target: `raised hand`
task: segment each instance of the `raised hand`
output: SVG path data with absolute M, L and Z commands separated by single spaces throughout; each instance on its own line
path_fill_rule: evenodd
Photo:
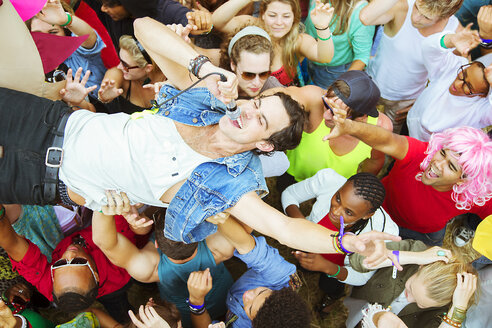
M 433 263 L 438 261 L 442 261 L 448 264 L 450 260 L 453 256 L 451 251 L 437 246 L 434 246 L 422 252 L 419 252 L 415 254 L 418 255 L 418 259 L 416 263 L 415 264 L 423 265 Z
M 133 323 L 139 328 L 170 328 L 170 326 L 155 310 L 152 306 L 145 306 L 141 305 L 139 309 L 139 314 L 140 320 L 136 318 L 136 317 L 132 311 L 128 311 L 130 317 Z
M 119 88 L 116 87 L 115 82 L 114 80 L 105 79 L 101 82 L 101 86 L 98 92 L 98 98 L 100 102 L 106 103 L 110 102 L 114 99 L 121 95 L 123 93 L 123 89 Z
M 477 285 L 477 275 L 470 273 L 465 272 L 457 274 L 457 286 L 453 294 L 453 299 L 452 306 L 460 309 L 465 310 L 467 309 L 470 298 L 474 295 Z
M 10 303 L 14 303 L 14 297 L 20 297 L 25 303 L 29 302 L 32 296 L 32 292 L 31 288 L 26 285 L 25 283 L 21 282 L 18 283 L 12 286 L 5 291 L 5 295 Z
M 335 125 L 331 130 L 330 134 L 326 135 L 323 139 L 324 141 L 335 138 L 339 136 L 347 133 L 346 131 L 352 121 L 349 119 L 347 119 L 347 115 L 348 107 L 344 104 L 340 104 L 341 100 L 334 101 L 327 98 L 324 99 L 330 107 L 333 112 L 332 120 L 334 121 Z M 327 110 L 324 116 L 329 115 Z
M 294 255 L 299 262 L 301 266 L 305 269 L 312 271 L 326 272 L 330 263 L 330 261 L 326 260 L 322 255 L 318 254 L 302 252 L 303 251 L 294 251 Z
M 82 73 L 82 69 L 80 66 L 73 78 L 72 75 L 72 69 L 68 69 L 66 83 L 64 88 L 60 90 L 60 95 L 62 96 L 62 100 L 66 102 L 70 106 L 78 105 L 85 100 L 85 98 L 89 93 L 97 88 L 96 85 L 86 88 L 85 86 L 87 82 L 91 71 L 87 70 L 81 81 L 80 78 Z
M 62 25 L 67 23 L 68 18 L 61 4 L 60 0 L 48 0 L 43 8 L 36 16 L 37 18 L 42 20 L 47 23 L 55 25 Z
M 147 228 L 152 225 L 154 221 L 150 219 L 145 215 L 139 213 L 136 206 L 134 205 L 130 205 L 130 207 L 129 212 L 122 213 L 123 216 L 131 227 L 136 230 L 139 229 L 143 229 Z
M 213 26 L 212 21 L 212 14 L 207 11 L 198 10 L 194 10 L 196 11 L 191 11 L 186 14 L 186 16 L 188 19 L 188 24 L 192 26 L 191 34 L 195 35 L 199 35 L 205 33 L 210 32 Z
M 480 44 L 480 38 L 477 30 L 471 30 L 472 22 L 463 29 L 455 34 L 451 35 L 451 38 L 453 45 L 460 54 L 465 57 L 469 55 L 467 54 L 474 48 Z
M 191 273 L 188 279 L 187 284 L 188 289 L 189 293 L 189 298 L 191 304 L 199 306 L 205 303 L 205 297 L 212 288 L 213 284 L 212 283 L 212 279 L 209 267 L 203 271 L 196 271 Z
M 492 38 L 492 5 L 488 5 L 486 6 L 482 6 L 479 11 L 477 17 L 477 24 L 478 22 L 480 36 L 485 39 L 489 39 Z
M 166 26 L 173 31 L 178 35 L 185 41 L 188 43 L 191 43 L 191 41 L 189 37 L 190 32 L 193 30 L 193 25 L 189 24 L 183 27 L 183 25 L 179 24 L 170 24 Z
M 106 191 L 107 205 L 102 206 L 102 210 L 103 214 L 108 215 L 122 215 L 126 213 L 130 212 L 130 201 L 128 197 L 125 192 L 118 193 L 113 190 L 109 191 Z
M 334 12 L 334 8 L 328 3 L 324 4 L 320 1 L 316 0 L 316 4 L 310 13 L 311 20 L 316 29 L 320 30 L 324 30 L 328 28 Z
M 232 100 L 237 98 L 238 94 L 237 88 L 238 82 L 236 74 L 218 67 L 217 67 L 209 62 L 207 62 L 200 68 L 199 76 L 202 77 L 209 73 L 213 72 L 217 72 L 222 74 L 226 77 L 227 81 L 224 82 L 220 80 L 220 76 L 216 74 L 206 78 L 205 81 L 207 87 L 213 95 L 221 101 L 226 104 Z

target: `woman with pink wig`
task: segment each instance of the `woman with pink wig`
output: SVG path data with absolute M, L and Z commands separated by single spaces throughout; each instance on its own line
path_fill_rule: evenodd
M 325 139 L 330 139 L 345 134 L 356 137 L 373 148 L 393 157 L 396 161 L 391 171 L 382 181 L 387 193 L 383 206 L 400 228 L 400 235 L 404 238 L 419 239 L 430 245 L 441 245 L 446 224 L 455 216 L 466 213 L 474 213 L 483 219 L 492 213 L 492 142 L 488 136 L 480 130 L 469 127 L 452 128 L 433 135 L 428 143 L 409 137 L 397 135 L 376 126 L 345 119 L 347 113 L 333 102 L 336 126 Z

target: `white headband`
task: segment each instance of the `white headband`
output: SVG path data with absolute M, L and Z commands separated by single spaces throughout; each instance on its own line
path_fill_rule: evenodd
M 245 36 L 250 35 L 257 35 L 261 36 L 265 38 L 269 41 L 271 42 L 271 38 L 270 37 L 266 31 L 256 26 L 247 26 L 237 33 L 231 40 L 228 47 L 228 55 L 231 56 L 231 52 L 234 45 L 239 39 Z

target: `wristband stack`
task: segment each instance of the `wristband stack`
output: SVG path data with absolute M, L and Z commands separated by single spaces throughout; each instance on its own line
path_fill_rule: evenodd
M 207 57 L 203 55 L 200 55 L 190 60 L 188 67 L 188 71 L 196 77 L 199 78 L 199 76 L 198 75 L 201 68 L 206 62 L 210 62 L 210 59 Z
M 462 324 L 462 323 L 455 321 L 450 318 L 449 318 L 447 314 L 445 314 L 443 318 L 443 321 L 447 324 L 453 327 L 460 328 Z
M 200 315 L 204 313 L 206 309 L 205 307 L 205 303 L 201 305 L 198 306 L 193 304 L 187 298 L 186 303 L 188 304 L 190 312 L 195 315 Z

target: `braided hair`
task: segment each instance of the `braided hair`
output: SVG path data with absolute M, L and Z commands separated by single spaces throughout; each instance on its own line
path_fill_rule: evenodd
M 353 185 L 355 195 L 359 196 L 371 204 L 369 212 L 374 213 L 383 203 L 385 196 L 385 190 L 384 186 L 380 180 L 373 174 L 365 172 L 361 172 L 354 175 L 349 178 L 347 182 L 351 181 Z M 368 220 L 358 220 L 350 230 L 357 233 L 364 229 L 368 222 Z M 383 214 L 384 217 L 384 211 Z M 372 220 L 371 223 L 372 226 Z

